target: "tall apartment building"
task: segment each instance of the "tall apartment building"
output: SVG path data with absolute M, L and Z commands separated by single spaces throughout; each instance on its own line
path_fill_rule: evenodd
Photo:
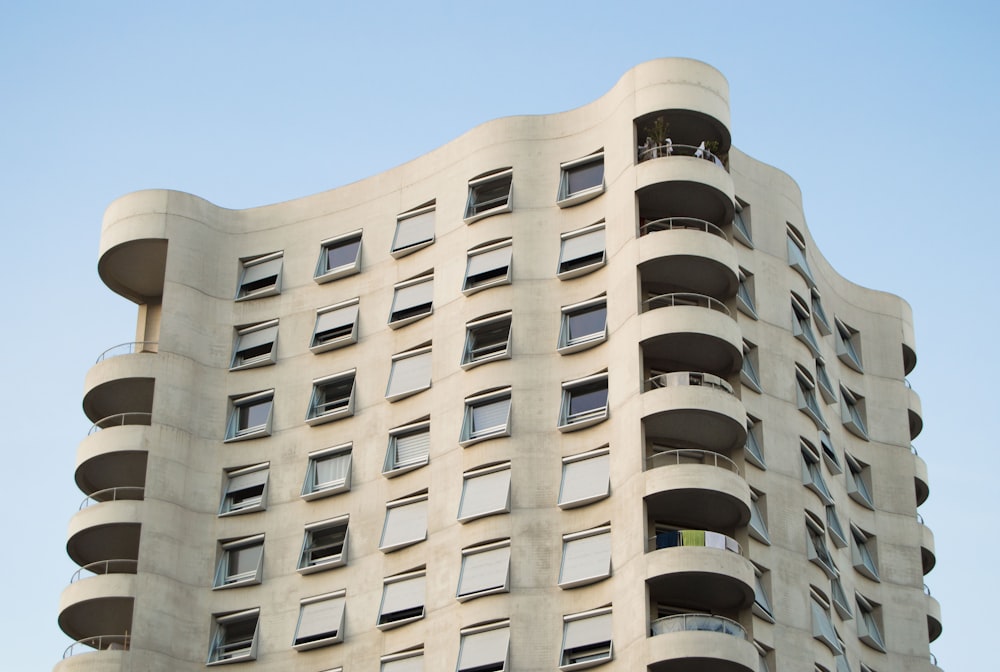
M 225 664 L 263 672 L 543 671 L 561 670 L 745 672 L 937 670 L 928 646 L 941 632 L 940 607 L 923 585 L 935 561 L 933 537 L 916 510 L 928 496 L 927 467 L 910 445 L 922 426 L 920 400 L 904 379 L 917 363 L 911 312 L 900 298 L 848 283 L 819 253 L 805 224 L 798 187 L 788 176 L 732 148 L 727 82 L 703 63 L 670 58 L 639 65 L 594 103 L 566 113 L 492 120 L 425 156 L 360 182 L 289 202 L 234 212 L 177 191 L 144 191 L 118 199 L 105 213 L 99 273 L 108 288 L 139 305 L 135 341 L 104 353 L 87 375 L 82 407 L 95 425 L 79 447 L 75 479 L 87 500 L 69 524 L 67 551 L 80 568 L 63 593 L 58 622 L 74 643 L 55 670 L 177 672 Z

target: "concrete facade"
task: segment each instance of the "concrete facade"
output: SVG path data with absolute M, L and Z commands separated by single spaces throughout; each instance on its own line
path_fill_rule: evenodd
M 290 202 L 234 212 L 177 191 L 145 191 L 119 198 L 105 213 L 98 271 L 108 287 L 139 305 L 135 342 L 107 352 L 86 376 L 83 407 L 95 427 L 78 448 L 76 482 L 88 499 L 71 521 L 66 550 L 82 569 L 63 593 L 59 625 L 75 641 L 55 670 L 174 672 L 230 663 L 261 671 L 603 670 L 935 670 L 928 647 L 941 630 L 940 607 L 923 587 L 934 560 L 933 538 L 916 511 L 928 495 L 927 467 L 910 447 L 922 424 L 919 399 L 904 379 L 917 361 L 910 308 L 898 297 L 856 286 L 835 273 L 811 239 L 794 181 L 731 147 L 727 81 L 699 61 L 667 59 L 639 65 L 594 103 L 561 114 L 492 120 L 419 159 L 360 182 Z

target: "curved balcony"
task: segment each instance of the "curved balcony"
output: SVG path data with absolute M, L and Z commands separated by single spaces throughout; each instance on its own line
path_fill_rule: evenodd
M 81 510 L 93 504 L 101 503 L 109 501 L 130 500 L 144 500 L 144 487 L 128 486 L 119 486 L 96 491 L 88 495 L 80 504 L 79 509 Z
M 131 631 L 133 606 L 135 595 L 135 574 L 107 574 L 87 578 L 71 584 L 63 591 L 60 602 L 59 626 L 68 636 L 75 640 L 97 636 L 107 633 L 126 633 Z
M 99 431 L 100 427 L 94 426 L 91 433 L 81 443 L 77 452 L 76 482 L 81 491 L 88 494 L 114 487 L 144 487 L 147 462 L 147 447 L 149 439 L 149 415 L 141 414 L 140 418 L 146 422 L 146 426 L 136 424 L 118 427 L 110 431 Z M 122 419 L 137 419 L 132 416 Z
M 641 162 L 636 168 L 636 195 L 641 217 L 648 221 L 672 217 L 691 217 L 708 221 L 727 231 L 735 213 L 733 177 L 714 161 L 714 156 L 706 160 L 704 155 L 700 158 L 675 152 L 669 155 L 661 155 L 657 158 Z M 654 150 L 661 154 L 663 150 Z
M 133 501 L 109 501 L 84 508 L 77 512 L 70 521 L 67 545 L 67 554 L 80 566 L 86 566 L 96 562 L 114 559 L 137 559 L 140 533 L 140 512 L 141 502 Z
M 916 501 L 917 506 L 921 505 L 929 498 L 929 488 L 928 469 L 924 460 L 918 456 L 913 448 L 914 462 L 914 481 Z
M 644 382 L 641 398 L 641 413 L 646 441 L 676 448 L 706 449 L 724 453 L 743 446 L 746 440 L 746 411 L 730 385 L 725 380 L 710 374 L 684 371 L 655 375 Z
M 735 250 L 732 245 L 717 236 L 687 229 L 652 232 L 640 240 L 638 268 L 640 272 L 642 288 L 649 293 L 659 293 L 680 287 L 718 299 L 726 299 L 735 295 L 738 283 L 738 263 Z
M 728 107 L 724 104 L 718 108 L 719 99 L 715 96 L 710 105 L 702 98 L 691 97 L 678 89 L 676 81 L 670 81 L 667 85 L 673 89 L 671 99 L 684 101 L 684 108 L 662 109 L 647 113 L 634 120 L 638 143 L 643 143 L 649 135 L 657 139 L 650 143 L 653 146 L 666 144 L 665 138 L 670 138 L 674 147 L 681 145 L 697 146 L 703 141 L 717 146 L 716 152 L 721 155 L 727 154 L 731 146 L 731 136 L 728 126 Z M 696 75 L 690 81 L 696 81 L 700 84 L 708 80 Z M 639 154 L 638 161 L 649 160 L 650 156 L 645 159 Z
M 923 574 L 926 575 L 933 569 L 936 563 L 934 536 L 930 528 L 921 522 L 919 526 L 921 531 L 921 536 L 920 549 Z
M 906 343 L 902 343 L 902 352 L 904 371 L 904 375 L 909 375 L 915 368 L 917 361 L 917 356 L 915 350 L 909 345 Z
M 690 370 L 709 372 L 716 375 L 725 376 L 739 371 L 742 365 L 742 339 L 741 332 L 729 309 L 721 302 L 708 296 L 689 293 L 672 293 L 648 298 L 642 304 L 643 312 L 640 318 L 640 341 L 647 368 L 663 371 Z
M 150 413 L 152 408 L 156 371 L 161 362 L 159 356 L 146 352 L 141 352 L 102 359 L 87 372 L 83 402 L 83 410 L 91 421 L 98 424 L 108 418 L 128 413 Z M 137 422 L 125 422 L 121 424 L 142 424 Z
M 646 577 L 650 597 L 653 601 L 696 606 L 714 611 L 746 607 L 754 602 L 755 573 L 752 564 L 742 555 L 739 544 L 732 538 L 722 534 L 701 530 L 672 530 L 658 533 L 648 540 L 646 558 Z
M 138 341 L 122 343 L 107 349 L 99 355 L 95 363 L 98 364 L 107 359 L 124 355 L 143 353 L 156 353 L 158 350 L 158 341 Z
M 929 588 L 925 584 L 924 589 L 927 605 L 927 621 L 929 642 L 933 642 L 941 635 L 943 628 L 941 618 L 941 610 L 939 602 L 931 595 Z
M 682 614 L 658 619 L 651 623 L 651 635 L 646 642 L 646 663 L 648 672 L 756 672 L 759 668 L 759 655 L 740 623 L 722 617 L 703 614 Z
M 138 561 L 134 559 L 111 559 L 91 563 L 77 569 L 71 577 L 70 584 L 75 583 L 80 580 L 94 576 L 110 574 L 136 574 L 137 570 Z
M 919 395 L 911 388 L 907 381 L 908 403 L 908 419 L 910 438 L 912 441 L 921 433 L 923 426 L 921 401 Z
M 709 451 L 689 449 L 654 452 L 647 460 L 644 497 L 647 515 L 654 519 L 670 519 L 680 524 L 719 529 L 741 527 L 749 521 L 751 512 L 751 498 L 749 486 L 740 474 L 738 466 L 725 456 Z
M 104 670 L 111 672 L 119 672 L 122 668 L 122 652 L 130 650 L 131 636 L 126 634 L 100 635 L 83 638 L 74 642 L 63 651 L 63 661 L 56 665 L 53 672 L 100 672 Z M 78 659 L 73 657 L 89 653 L 99 654 L 101 658 L 82 657 Z
M 163 293 L 167 252 L 167 240 L 160 238 L 146 238 L 124 242 L 108 249 L 101 256 L 98 263 L 98 272 L 104 283 L 115 292 L 137 303 L 148 303 Z

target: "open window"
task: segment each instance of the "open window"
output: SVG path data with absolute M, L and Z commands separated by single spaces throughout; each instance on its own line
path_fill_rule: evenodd
M 460 630 L 461 640 L 456 672 L 508 672 L 510 628 L 509 619 L 504 619 L 480 624 Z
M 880 581 L 880 577 L 877 562 L 877 545 L 875 536 L 868 533 L 852 523 L 851 528 L 853 542 L 852 547 L 852 564 L 859 573 L 876 582 Z
M 759 352 L 756 345 L 744 339 L 742 344 L 743 350 L 743 359 L 740 377 L 743 385 L 756 392 L 761 393 L 762 389 L 760 379 L 758 372 L 759 368 Z
M 563 551 L 559 577 L 559 586 L 564 589 L 590 584 L 611 577 L 611 529 L 609 524 L 599 527 L 563 536 Z
M 382 599 L 379 610 L 377 624 L 378 630 L 387 630 L 424 618 L 425 608 L 426 576 L 424 568 L 417 570 L 389 577 L 384 580 Z
M 758 541 L 767 545 L 771 545 L 771 542 L 766 522 L 766 495 L 763 493 L 751 487 L 750 489 L 751 499 L 751 515 L 748 527 L 748 532 L 750 536 Z
M 322 241 L 321 248 L 314 275 L 314 280 L 318 283 L 324 283 L 360 272 L 361 263 L 361 254 L 362 232 L 359 230 Z
M 823 592 L 814 586 L 810 586 L 813 637 L 829 648 L 834 655 L 839 655 L 843 653 L 842 646 L 834 628 L 831 617 L 829 600 Z
M 863 372 L 861 340 L 861 336 L 859 331 L 848 325 L 838 318 L 835 318 L 836 332 L 836 351 L 838 358 L 848 366 L 858 372 Z
M 433 243 L 435 238 L 435 205 L 433 201 L 428 204 L 402 214 L 397 217 L 396 229 L 391 248 L 391 256 L 398 258 L 408 255 Z
M 827 530 L 830 537 L 836 547 L 841 548 L 846 547 L 848 543 L 846 534 L 837 514 L 835 505 L 831 504 L 826 506 L 826 514 Z
M 792 331 L 796 338 L 805 344 L 810 350 L 813 357 L 819 357 L 819 344 L 811 326 L 810 311 L 808 304 L 797 294 L 792 291 L 791 295 L 792 317 Z
M 236 332 L 231 361 L 230 370 L 240 370 L 274 364 L 276 360 L 278 320 L 269 321 L 236 328 Z
M 508 239 L 487 243 L 468 250 L 466 271 L 462 291 L 466 296 L 487 288 L 511 283 L 512 239 Z
M 568 509 L 586 505 L 608 497 L 610 493 L 610 452 L 607 446 L 594 450 L 563 458 L 562 476 L 557 505 L 562 509 Z
M 595 270 L 604 265 L 606 256 L 605 231 L 605 225 L 603 221 L 591 226 L 561 235 L 560 257 L 557 275 L 560 279 L 568 279 L 578 277 Z
M 599 196 L 604 190 L 604 154 L 603 148 L 585 157 L 560 164 L 561 176 L 559 190 L 557 197 L 557 205 L 561 208 L 573 206 Z
M 465 601 L 492 594 L 509 591 L 510 571 L 510 539 L 485 543 L 463 549 L 461 571 L 456 596 L 459 601 Z
M 466 338 L 461 366 L 464 370 L 491 361 L 510 358 L 511 354 L 510 346 L 511 336 L 512 313 L 508 311 L 478 319 L 466 324 Z
M 833 606 L 842 620 L 848 620 L 854 617 L 840 578 L 835 576 L 831 581 L 831 601 Z
M 351 442 L 337 446 L 316 451 L 310 453 L 305 479 L 301 493 L 302 499 L 311 500 L 349 491 L 351 487 L 352 447 Z
M 354 409 L 355 369 L 319 379 L 313 381 L 313 389 L 306 418 L 306 422 L 311 425 L 321 424 L 353 415 Z
M 407 424 L 390 430 L 387 450 L 382 472 L 386 477 L 394 477 L 429 464 L 430 434 L 430 425 L 429 418 Z
M 802 457 L 802 483 L 816 494 L 825 505 L 831 505 L 834 501 L 833 496 L 828 487 L 822 472 L 821 459 L 816 447 L 806 439 L 800 437 L 800 449 Z
M 753 614 L 771 623 L 775 622 L 770 596 L 770 571 L 753 562 L 755 575 L 755 588 L 754 603 L 752 609 Z
M 558 349 L 561 354 L 570 354 L 596 345 L 603 342 L 607 339 L 607 300 L 605 296 L 600 296 L 593 299 L 563 307 Z
M 763 438 L 762 421 L 749 414 L 747 416 L 747 439 L 744 448 L 744 453 L 748 462 L 761 469 L 767 470 L 767 468 L 763 453 Z
M 422 647 L 416 647 L 400 652 L 386 655 L 381 657 L 380 672 L 424 672 L 424 651 Z M 331 670 L 327 672 L 337 672 L 337 670 Z
M 220 555 L 213 585 L 214 589 L 228 588 L 240 586 L 260 584 L 263 564 L 264 534 L 254 536 L 220 541 Z
M 828 405 L 836 402 L 837 396 L 828 374 L 824 360 L 818 356 L 815 361 L 816 369 L 816 379 L 820 393 Z
M 827 577 L 831 579 L 839 575 L 838 571 L 824 539 L 824 524 L 810 512 L 806 510 L 807 554 L 809 560 L 820 567 L 826 573 Z
M 875 506 L 871 485 L 871 470 L 869 465 L 861 462 L 846 452 L 845 456 L 849 471 L 847 482 L 847 493 L 856 502 L 869 509 L 874 510 Z
M 280 294 L 283 252 L 275 252 L 267 254 L 240 259 L 240 277 L 235 300 L 240 301 Z
M 389 320 L 389 326 L 394 329 L 401 327 L 428 316 L 433 313 L 433 273 L 430 271 L 395 285 L 394 294 Z
M 751 217 L 751 208 L 748 204 L 737 198 L 735 202 L 733 226 L 734 237 L 740 242 L 746 246 L 752 249 L 754 246 L 752 238 Z
M 866 407 L 864 397 L 841 385 L 841 418 L 844 425 L 851 433 L 867 441 L 869 439 L 866 420 Z
M 256 438 L 270 435 L 272 418 L 274 391 L 268 390 L 230 398 L 230 412 L 225 441 L 230 442 Z
M 344 639 L 344 616 L 347 591 L 341 590 L 301 600 L 299 616 L 292 647 L 300 651 L 342 643 Z
M 833 474 L 840 474 L 843 470 L 829 434 L 828 432 L 819 431 L 819 440 L 823 459 L 829 471 Z
M 359 299 L 356 298 L 343 302 L 317 310 L 316 319 L 310 344 L 310 350 L 314 353 L 319 353 L 356 343 L 358 339 L 358 325 Z
M 510 435 L 511 388 L 507 387 L 486 392 L 466 398 L 463 425 L 460 437 L 460 445 L 467 446 L 483 440 Z
M 486 217 L 512 211 L 512 178 L 513 172 L 511 168 L 503 168 L 479 176 L 469 181 L 469 190 L 465 213 L 465 222 L 470 224 Z
M 226 470 L 224 487 L 222 500 L 219 511 L 219 516 L 234 515 L 264 510 L 266 506 L 269 469 L 269 463 L 265 462 L 245 467 L 240 467 Z
M 813 318 L 819 332 L 824 335 L 828 335 L 832 333 L 831 327 L 831 323 L 824 309 L 819 291 L 815 287 L 811 289 L 811 305 Z
M 313 523 L 306 526 L 303 543 L 297 568 L 299 573 L 306 574 L 342 566 L 347 563 L 348 531 L 349 518 L 347 515 Z
M 458 514 L 458 521 L 463 522 L 497 514 L 510 512 L 511 465 L 509 461 L 469 470 L 464 473 L 462 493 Z
M 755 284 L 754 275 L 740 266 L 738 276 L 737 299 L 737 309 L 754 320 L 758 319 L 755 303 Z
M 386 503 L 385 519 L 379 546 L 380 550 L 387 553 L 424 541 L 427 537 L 427 520 L 428 498 L 427 491 Z
M 385 395 L 387 400 L 394 402 L 427 389 L 431 387 L 431 379 L 432 351 L 429 343 L 419 347 L 393 356 L 389 379 Z
M 787 245 L 787 253 L 789 266 L 797 271 L 806 281 L 810 287 L 814 287 L 816 283 L 812 272 L 806 257 L 806 245 L 805 240 L 799 230 L 789 223 L 786 223 Z
M 611 607 L 606 607 L 586 612 L 564 616 L 563 637 L 559 670 L 566 672 L 593 667 L 610 661 L 613 657 Z
M 248 610 L 215 614 L 213 631 L 211 639 L 207 664 L 212 665 L 239 662 L 256 659 L 257 655 L 259 615 L 259 608 Z
M 591 426 L 607 419 L 609 414 L 608 397 L 608 377 L 606 372 L 563 383 L 563 392 L 559 426 L 560 432 L 573 431 Z
M 817 400 L 815 390 L 816 386 L 812 376 L 805 367 L 800 364 L 796 363 L 796 387 L 798 408 L 811 419 L 819 430 L 827 432 L 828 428 Z
M 881 614 L 882 610 L 881 605 L 870 600 L 856 592 L 856 600 L 858 616 L 856 620 L 859 638 L 868 646 L 883 653 L 886 651 L 885 643 L 882 633 Z

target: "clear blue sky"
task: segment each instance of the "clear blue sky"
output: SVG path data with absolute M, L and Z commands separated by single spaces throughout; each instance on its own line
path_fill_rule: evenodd
M 790 174 L 802 186 L 808 224 L 824 255 L 847 279 L 903 295 L 915 309 L 919 363 L 910 380 L 923 399 L 925 430 L 916 443 L 930 469 L 931 497 L 920 510 L 936 535 L 938 566 L 925 580 L 943 606 L 944 634 L 931 648 L 949 671 L 981 668 L 996 645 L 998 527 L 992 508 L 1000 467 L 994 429 L 998 340 L 996 256 L 1000 239 L 990 204 L 997 194 L 998 4 L 985 2 L 675 2 L 381 2 L 186 2 L 0 2 L 0 211 L 11 277 L 21 279 L 2 295 L 2 351 L 8 354 L 2 397 L 7 484 L 0 522 L 8 542 L 0 560 L 1 630 L 7 637 L 6 670 L 49 670 L 69 643 L 56 626 L 58 598 L 75 568 L 64 553 L 66 524 L 82 499 L 72 480 L 76 446 L 90 427 L 80 408 L 83 376 L 101 350 L 133 338 L 135 307 L 103 287 L 95 271 L 101 219 L 105 205 L 126 192 L 155 186 L 190 191 L 223 206 L 239 208 L 285 200 L 343 185 L 407 161 L 494 117 L 562 111 L 594 100 L 636 63 L 663 56 L 697 57 L 719 68 L 730 80 L 734 145 Z

